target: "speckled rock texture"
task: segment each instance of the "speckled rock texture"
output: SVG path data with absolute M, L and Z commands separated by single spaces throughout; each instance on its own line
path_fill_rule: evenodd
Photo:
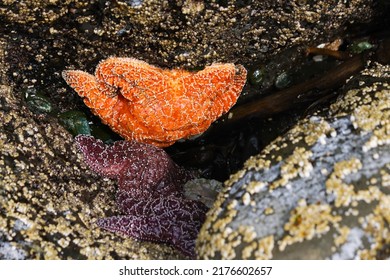
M 231 176 L 222 192 L 218 197 L 198 237 L 197 250 L 200 258 L 229 259 L 381 259 L 390 258 L 390 67 L 374 64 L 348 82 L 341 97 L 331 105 L 330 111 L 325 114 L 313 114 L 300 122 L 285 135 L 276 139 L 258 155 L 249 159 L 242 170 Z
M 189 66 L 196 67 L 215 61 L 226 61 L 233 62 L 238 59 L 243 63 L 274 54 L 282 49 L 308 42 L 323 41 L 342 33 L 351 24 L 362 23 L 373 18 L 375 0 L 331 1 L 275 1 L 271 0 L 255 1 L 213 1 L 191 0 L 166 1 L 152 0 L 128 1 L 38 0 L 22 1 L 8 1 L 0 10 L 0 15 L 9 24 L 24 25 L 30 33 L 41 31 L 41 36 L 50 40 L 52 44 L 66 44 L 60 37 L 65 38 L 74 44 L 68 49 L 61 49 L 61 53 L 76 50 L 76 56 L 87 55 L 88 60 L 102 55 L 133 56 L 143 60 L 149 58 L 151 63 L 167 64 L 169 66 Z M 95 47 L 85 47 L 94 41 Z

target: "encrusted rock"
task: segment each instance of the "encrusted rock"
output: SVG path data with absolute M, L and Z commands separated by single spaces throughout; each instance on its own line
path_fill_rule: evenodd
M 348 82 L 341 98 L 332 104 L 328 114 L 314 114 L 306 118 L 289 131 L 285 136 L 277 138 L 258 155 L 249 159 L 242 170 L 231 176 L 210 212 L 197 240 L 197 251 L 200 258 L 247 259 L 378 259 L 389 257 L 390 233 L 390 88 L 389 81 L 390 67 L 374 64 Z

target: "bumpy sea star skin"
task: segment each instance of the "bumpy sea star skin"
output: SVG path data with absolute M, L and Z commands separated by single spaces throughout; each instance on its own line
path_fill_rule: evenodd
M 130 192 L 134 198 L 142 198 L 161 194 L 180 193 L 182 185 L 188 180 L 193 178 L 193 174 L 175 164 L 164 150 L 149 144 L 132 141 L 117 141 L 112 145 L 105 145 L 102 141 L 90 136 L 82 135 L 78 135 L 75 139 L 78 146 L 90 168 L 96 172 L 106 177 L 118 180 L 119 189 Z
M 79 135 L 75 139 L 80 150 L 83 154 L 86 162 L 94 171 L 106 177 L 118 179 L 118 190 L 116 198 L 116 202 L 123 215 L 98 220 L 98 225 L 103 228 L 115 232 L 120 232 L 137 239 L 171 244 L 185 254 L 194 257 L 194 250 L 196 237 L 205 219 L 207 208 L 202 202 L 187 199 L 183 196 L 182 185 L 194 176 L 191 173 L 176 165 L 163 150 L 152 145 L 133 141 L 118 141 L 111 145 L 107 145 L 91 136 Z
M 167 243 L 172 245 L 186 255 L 194 257 L 195 241 L 206 216 L 205 215 L 208 209 L 205 205 L 200 202 L 186 199 L 181 196 L 176 196 L 170 195 L 166 196 L 152 197 L 145 200 L 136 200 L 129 196 L 129 192 L 119 192 L 117 202 L 119 207 L 125 214 L 122 216 L 116 216 L 98 220 L 98 225 L 103 228 L 115 232 L 121 232 L 129 236 L 142 240 Z
M 83 98 L 86 105 L 107 124 L 115 131 L 126 139 L 149 143 L 161 147 L 172 145 L 178 139 L 187 138 L 205 131 L 213 121 L 229 110 L 236 102 L 246 81 L 246 70 L 242 65 L 226 64 L 213 64 L 198 72 L 194 73 L 182 70 L 166 70 L 152 66 L 142 61 L 131 58 L 125 58 L 111 57 L 99 63 L 96 69 L 95 76 L 82 71 L 75 70 L 63 71 L 62 75 L 66 82 Z

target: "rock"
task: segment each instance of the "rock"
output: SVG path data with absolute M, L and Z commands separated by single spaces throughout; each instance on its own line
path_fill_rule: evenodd
M 62 55 L 68 58 L 71 65 L 86 66 L 85 61 L 81 63 L 75 60 L 85 59 L 90 62 L 92 58 L 106 57 L 110 55 L 123 56 L 130 56 L 163 66 L 180 66 L 195 67 L 216 61 L 234 62 L 238 57 L 243 64 L 268 55 L 273 55 L 283 49 L 309 42 L 325 41 L 344 32 L 346 26 L 352 23 L 356 24 L 369 22 L 376 12 L 375 1 L 367 0 L 337 1 L 331 4 L 326 1 L 293 1 L 281 2 L 269 0 L 259 1 L 199 1 L 195 0 L 163 1 L 154 0 L 142 1 L 84 1 L 78 0 L 56 1 L 55 6 L 51 2 L 36 0 L 23 0 L 16 3 L 4 4 L 0 12 L 8 29 L 12 26 L 26 30 L 30 38 L 44 38 L 50 42 L 41 50 L 34 48 L 40 44 L 39 40 L 34 44 L 20 46 L 21 50 L 32 47 L 37 60 L 45 61 L 45 51 L 60 48 Z M 51 52 L 54 57 L 62 57 L 55 52 Z
M 210 212 L 197 240 L 197 251 L 200 259 L 380 259 L 390 257 L 390 109 L 390 67 L 374 63 L 354 78 L 350 79 L 343 90 L 343 96 L 332 104 L 329 112 L 312 114 L 301 121 L 285 135 L 277 138 L 258 155 L 250 158 L 242 170 L 231 176 Z
M 196 178 L 198 179 L 193 179 L 185 183 L 183 187 L 186 198 L 193 200 L 198 200 L 205 204 L 209 208 L 211 208 L 218 194 L 222 188 L 222 183 L 216 180 L 209 180 L 202 178 Z

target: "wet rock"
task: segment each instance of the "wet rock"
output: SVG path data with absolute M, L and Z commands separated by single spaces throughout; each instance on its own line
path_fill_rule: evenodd
M 202 1 L 192 0 L 170 1 L 87 1 L 75 0 L 53 1 L 28 0 L 3 5 L 0 14 L 8 26 L 12 25 L 24 29 L 34 36 L 42 36 L 48 39 L 53 46 L 48 45 L 45 49 L 53 47 L 57 48 L 64 43 L 60 37 L 65 37 L 72 42 L 68 49 L 61 49 L 62 53 L 78 49 L 79 53 L 75 52 L 76 57 L 83 57 L 87 51 L 91 54 L 88 59 L 101 55 L 128 55 L 143 59 L 150 59 L 149 63 L 173 66 L 183 65 L 194 67 L 214 61 L 233 61 L 238 57 L 247 58 L 249 61 L 264 56 L 264 53 L 274 54 L 282 49 L 306 42 L 323 41 L 342 33 L 347 25 L 368 22 L 375 12 L 375 1 L 369 0 L 337 1 L 331 4 L 326 1 L 293 1 L 281 2 L 268 0 L 264 1 Z M 95 42 L 92 47 L 90 42 Z
M 315 113 L 302 120 L 285 135 L 278 138 L 265 148 L 260 154 L 249 159 L 242 170 L 231 176 L 210 212 L 197 240 L 197 251 L 200 258 L 247 259 L 372 259 L 389 258 L 390 225 L 390 67 L 372 63 L 368 68 L 355 77 L 348 81 L 341 97 L 332 104 L 329 113 Z
M 202 178 L 198 178 L 189 181 L 185 183 L 183 187 L 186 198 L 193 200 L 198 200 L 205 204 L 208 208 L 212 207 L 213 203 L 215 200 L 218 194 L 222 189 L 222 183 L 216 180 L 209 180 Z

